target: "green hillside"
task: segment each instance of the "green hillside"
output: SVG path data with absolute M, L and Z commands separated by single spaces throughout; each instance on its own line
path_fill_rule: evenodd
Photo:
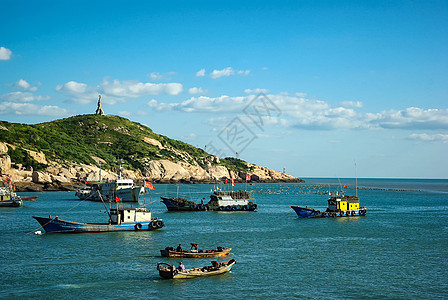
M 146 164 L 149 160 L 166 159 L 173 161 L 182 161 L 190 163 L 196 162 L 203 167 L 207 157 L 212 156 L 201 149 L 182 142 L 155 133 L 148 127 L 117 116 L 81 115 L 50 122 L 33 125 L 18 124 L 0 121 L 0 141 L 16 146 L 16 150 L 9 146 L 8 154 L 13 162 L 21 164 L 26 167 L 30 166 L 37 170 L 47 167 L 38 163 L 23 149 L 31 150 L 44 153 L 48 159 L 62 163 L 70 161 L 87 164 L 97 164 L 92 156 L 102 158 L 106 163 L 105 169 L 115 169 L 117 159 L 123 159 L 125 168 L 144 170 Z M 231 158 L 221 160 L 221 164 L 235 171 L 246 171 L 247 165 L 239 159 Z M 154 140 L 160 142 L 161 146 L 154 145 Z

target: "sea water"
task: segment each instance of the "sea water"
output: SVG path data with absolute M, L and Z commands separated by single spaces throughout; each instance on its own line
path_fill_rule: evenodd
M 258 212 L 168 212 L 160 200 L 160 196 L 181 196 L 197 202 L 208 201 L 212 185 L 159 185 L 140 201 L 152 209 L 155 217 L 163 218 L 166 225 L 162 230 L 147 232 L 129 232 L 33 235 L 35 230 L 43 230 L 31 216 L 58 216 L 62 219 L 85 222 L 106 222 L 108 217 L 102 203 L 77 200 L 73 192 L 43 192 L 35 202 L 27 201 L 21 208 L 0 208 L 0 259 L 1 265 L 0 298 L 95 299 L 101 298 L 122 299 L 199 299 L 208 298 L 217 299 L 256 298 L 353 299 L 368 298 L 377 299 L 448 298 L 448 180 L 357 179 L 357 190 L 353 179 L 306 179 L 306 183 L 282 184 L 239 184 L 222 188 L 251 190 L 258 205 Z M 161 280 L 156 269 L 158 261 L 178 265 L 179 259 L 161 258 L 159 249 L 180 244 L 187 249 L 193 241 L 201 248 L 232 247 L 231 257 L 237 261 L 230 274 L 186 280 Z M 328 190 L 339 190 L 343 185 L 347 185 L 346 194 L 358 194 L 362 206 L 367 208 L 367 217 L 312 219 L 299 219 L 289 205 L 301 205 L 323 210 L 327 207 Z M 203 259 L 182 259 L 187 268 L 208 265 L 213 258 Z

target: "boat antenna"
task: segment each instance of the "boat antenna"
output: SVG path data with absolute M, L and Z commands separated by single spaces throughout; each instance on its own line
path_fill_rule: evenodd
M 119 159 L 115 162 L 119 164 L 118 173 L 118 179 L 122 179 L 122 169 L 123 171 L 122 165 L 123 161 L 121 158 Z
M 342 194 L 343 191 L 341 182 L 338 176 L 337 176 L 340 188 Z
M 355 195 L 357 198 L 357 171 L 356 160 L 354 160 L 355 172 Z

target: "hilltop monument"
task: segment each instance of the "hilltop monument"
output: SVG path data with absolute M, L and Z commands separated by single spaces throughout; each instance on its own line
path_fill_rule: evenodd
M 100 115 L 104 115 L 104 112 L 102 108 L 101 107 L 101 95 L 99 95 L 99 98 L 97 106 L 96 113 L 94 114 Z

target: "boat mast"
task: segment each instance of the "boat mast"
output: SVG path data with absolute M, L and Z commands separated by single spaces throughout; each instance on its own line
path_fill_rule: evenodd
M 112 221 L 110 211 L 107 207 L 102 197 L 100 192 L 98 190 L 97 192 L 98 194 L 100 199 L 101 199 L 102 202 L 106 210 L 106 211 L 108 214 L 110 222 Z
M 354 161 L 355 167 L 355 195 L 357 198 L 357 173 L 356 160 Z

